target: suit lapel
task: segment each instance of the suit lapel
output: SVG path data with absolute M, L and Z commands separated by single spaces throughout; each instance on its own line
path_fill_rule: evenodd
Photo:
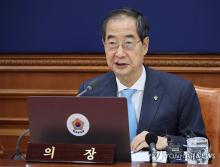
M 157 112 L 159 106 L 162 99 L 163 93 L 162 86 L 161 86 L 159 77 L 158 77 L 153 74 L 155 72 L 146 67 L 146 79 L 144 93 L 141 110 L 141 113 L 137 131 L 137 135 L 138 134 L 144 130 L 149 130 L 151 124 Z

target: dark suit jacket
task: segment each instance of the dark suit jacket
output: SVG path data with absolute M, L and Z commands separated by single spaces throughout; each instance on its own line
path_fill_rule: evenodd
M 191 130 L 200 134 L 205 135 L 205 131 L 200 109 L 199 101 L 194 88 L 191 82 L 180 78 L 174 75 L 162 72 L 156 71 L 145 66 L 146 72 L 146 80 L 140 118 L 137 130 L 137 134 L 145 130 L 156 133 L 158 135 L 162 136 L 167 135 L 171 137 L 174 141 L 180 143 L 185 144 L 185 140 L 182 136 L 187 130 Z M 117 96 L 117 85 L 115 76 L 113 72 L 109 72 L 96 78 L 94 78 L 99 80 L 99 85 L 91 91 L 90 91 L 84 96 Z M 92 82 L 94 79 L 88 81 L 80 85 L 80 92 L 86 88 L 90 82 Z M 154 96 L 158 96 L 157 100 L 154 99 Z

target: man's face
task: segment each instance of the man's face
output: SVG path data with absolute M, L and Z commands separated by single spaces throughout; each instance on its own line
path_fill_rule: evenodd
M 132 78 L 136 80 L 140 77 L 142 70 L 142 65 L 144 60 L 144 56 L 147 52 L 148 48 L 148 38 L 144 39 L 143 43 L 141 42 L 139 37 L 137 33 L 136 22 L 134 18 L 126 16 L 122 16 L 124 17 L 109 20 L 106 27 L 106 33 L 104 45 L 105 49 L 107 63 L 108 65 L 119 79 L 126 80 L 130 78 Z

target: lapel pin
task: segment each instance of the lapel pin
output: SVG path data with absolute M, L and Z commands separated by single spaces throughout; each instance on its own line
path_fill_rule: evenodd
M 155 101 L 157 101 L 159 97 L 156 95 L 153 97 Z

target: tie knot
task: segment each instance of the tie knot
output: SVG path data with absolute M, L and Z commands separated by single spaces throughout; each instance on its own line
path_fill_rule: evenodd
M 131 98 L 131 96 L 137 91 L 134 89 L 123 89 L 125 90 L 121 90 L 123 91 L 121 92 L 123 97 L 124 97 L 128 98 L 126 99 Z

